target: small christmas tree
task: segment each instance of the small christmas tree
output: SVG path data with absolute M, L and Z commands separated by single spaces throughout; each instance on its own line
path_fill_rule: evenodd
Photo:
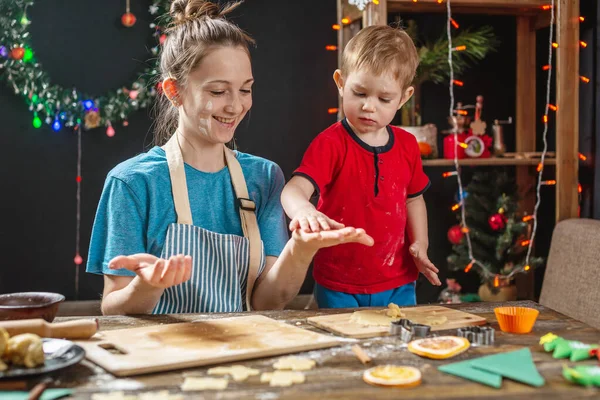
M 517 187 L 504 168 L 477 169 L 473 174 L 472 179 L 463 192 L 462 204 L 466 214 L 466 222 L 472 245 L 472 257 L 478 263 L 472 263 L 465 235 L 465 228 L 460 225 L 461 219 L 460 208 L 457 212 L 459 223 L 448 230 L 448 238 L 453 244 L 452 254 L 447 258 L 449 269 L 454 271 L 461 270 L 466 272 L 479 273 L 481 282 L 489 285 L 492 291 L 499 286 L 499 282 L 509 283 L 516 272 L 521 271 L 526 267 L 525 263 L 531 228 L 530 222 L 524 222 L 523 216 L 518 214 L 517 195 Z M 532 269 L 542 264 L 543 259 L 538 257 L 530 257 L 527 269 Z

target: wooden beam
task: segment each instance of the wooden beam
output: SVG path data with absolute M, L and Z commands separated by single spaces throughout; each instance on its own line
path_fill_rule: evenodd
M 559 46 L 557 53 L 556 80 L 557 103 L 558 111 L 556 115 L 556 150 L 557 154 L 556 187 L 556 216 L 557 222 L 578 216 L 578 155 L 579 131 L 579 0 L 559 0 L 561 11 L 557 24 L 557 39 Z
M 379 0 L 379 4 L 369 3 L 366 7 L 363 13 L 363 27 L 375 25 L 387 25 L 387 5 L 386 0 Z
M 519 16 L 515 19 L 517 23 L 516 48 L 516 103 L 515 118 L 516 152 L 534 152 L 536 148 L 536 33 L 534 29 L 534 17 L 526 16 Z M 523 213 L 532 214 L 535 203 L 535 191 L 532 190 L 535 178 L 535 167 L 529 166 L 518 166 L 516 170 L 516 182 L 518 186 L 519 202 L 519 211 Z M 517 291 L 520 299 L 534 299 L 535 293 L 534 274 L 520 274 L 516 277 Z
M 549 2 L 548 0 L 452 0 L 451 3 L 453 13 L 472 13 L 485 14 L 516 15 L 520 16 L 525 15 L 533 15 L 545 12 L 541 7 Z M 388 12 L 414 12 L 446 12 L 446 6 L 445 2 L 440 4 L 437 0 L 419 0 L 416 3 L 411 0 L 387 0 L 388 6 Z

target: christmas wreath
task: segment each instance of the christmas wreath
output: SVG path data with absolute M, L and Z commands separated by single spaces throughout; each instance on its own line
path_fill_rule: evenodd
M 81 124 L 86 130 L 106 125 L 108 137 L 116 133 L 112 124 L 121 120 L 127 126 L 127 116 L 132 112 L 148 106 L 156 95 L 157 87 L 151 82 L 157 73 L 157 56 L 136 80 L 108 93 L 95 97 L 81 92 L 75 88 L 66 88 L 53 83 L 49 75 L 38 61 L 31 45 L 29 29 L 31 22 L 27 16 L 27 8 L 33 6 L 34 0 L 0 0 L 0 75 L 14 91 L 14 93 L 23 97 L 33 115 L 32 125 L 36 128 L 40 128 L 44 122 L 52 127 L 53 131 L 59 131 L 64 127 L 73 127 Z M 168 23 L 169 0 L 152 0 L 149 9 L 151 15 L 164 17 L 149 25 L 158 42 L 150 50 L 154 57 L 158 54 L 160 46 L 166 37 L 162 30 Z M 129 11 L 129 3 L 127 3 L 127 12 L 120 18 L 124 26 L 132 26 L 137 18 Z

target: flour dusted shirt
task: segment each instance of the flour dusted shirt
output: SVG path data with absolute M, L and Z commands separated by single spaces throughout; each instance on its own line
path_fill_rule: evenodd
M 306 177 L 312 182 L 320 196 L 317 208 L 326 215 L 348 226 L 362 228 L 374 238 L 375 244 L 371 247 L 358 244 L 344 244 L 319 250 L 314 260 L 313 274 L 317 283 L 331 290 L 354 294 L 372 294 L 396 288 L 416 280 L 418 271 L 409 253 L 406 238 L 406 199 L 420 195 L 431 185 L 423 171 L 418 145 L 414 136 L 400 128 L 388 126 L 389 140 L 385 146 L 372 147 L 361 140 L 352 130 L 347 121 L 343 120 L 334 124 L 318 135 L 310 145 L 304 156 L 301 165 L 293 174 Z
M 101 196 L 93 228 L 87 264 L 87 272 L 102 274 L 134 276 L 132 272 L 125 270 L 109 270 L 107 264 L 114 256 L 148 252 L 159 257 L 163 249 L 168 226 L 177 221 L 165 151 L 159 147 L 155 147 L 146 153 L 139 155 L 120 164 L 109 173 Z M 250 198 L 256 203 L 258 224 L 266 256 L 279 256 L 288 239 L 283 210 L 280 201 L 280 195 L 284 185 L 283 172 L 274 162 L 252 155 L 236 151 L 236 156 L 241 165 L 246 181 Z M 217 233 L 243 236 L 239 214 L 228 168 L 212 173 L 201 172 L 186 164 L 185 171 L 190 203 L 194 225 Z

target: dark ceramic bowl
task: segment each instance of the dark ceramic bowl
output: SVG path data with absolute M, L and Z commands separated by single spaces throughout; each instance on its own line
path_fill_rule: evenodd
M 57 293 L 39 292 L 21 292 L 23 293 L 0 294 L 0 320 L 16 320 L 23 319 L 42 318 L 48 322 L 52 322 L 58 312 L 59 304 L 65 300 L 65 296 Z

